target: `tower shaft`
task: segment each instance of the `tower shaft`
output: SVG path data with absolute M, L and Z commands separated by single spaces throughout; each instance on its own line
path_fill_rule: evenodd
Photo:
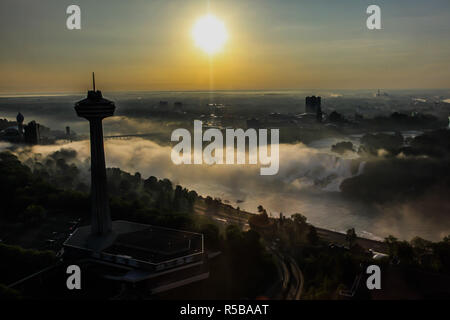
M 91 208 L 91 233 L 95 235 L 103 235 L 109 233 L 111 230 L 111 220 L 108 195 L 107 192 L 107 185 L 103 137 L 102 118 L 89 118 L 90 128 L 91 162 L 91 199 L 92 203 Z

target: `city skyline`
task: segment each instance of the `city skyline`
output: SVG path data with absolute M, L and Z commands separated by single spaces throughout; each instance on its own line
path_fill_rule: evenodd
M 267 1 L 135 1 L 126 4 L 116 1 L 77 2 L 81 9 L 81 30 L 66 30 L 66 8 L 72 3 L 46 0 L 36 3 L 21 1 L 3 1 L 0 5 L 0 34 L 3 41 L 0 63 L 3 72 L 0 81 L 0 93 L 84 92 L 87 75 L 96 70 L 104 91 L 190 91 L 221 90 L 278 90 L 312 88 L 323 89 L 359 89 L 382 88 L 386 89 L 441 88 L 450 87 L 450 46 L 447 40 L 450 34 L 450 3 L 438 0 L 425 4 L 418 1 L 377 1 L 382 14 L 382 30 L 368 30 L 366 26 L 366 9 L 372 2 L 342 1 L 335 3 L 284 0 L 279 2 Z M 220 51 L 212 56 L 197 48 L 190 34 L 195 22 L 209 12 L 219 18 L 226 27 L 229 39 Z

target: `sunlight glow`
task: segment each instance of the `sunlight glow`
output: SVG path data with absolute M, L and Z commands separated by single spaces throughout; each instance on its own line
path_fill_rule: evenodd
M 192 31 L 192 35 L 196 45 L 207 53 L 209 54 L 213 54 L 219 51 L 224 45 L 228 38 L 228 34 L 225 27 L 224 23 L 216 18 L 215 16 L 208 14 L 197 21 L 194 26 Z

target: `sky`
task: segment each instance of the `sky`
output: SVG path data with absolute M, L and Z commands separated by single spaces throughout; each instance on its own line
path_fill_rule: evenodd
M 446 0 L 372 0 L 368 1 L 350 0 L 331 1 L 289 0 L 100 0 L 43 0 L 37 1 L 15 0 L 1 0 L 0 5 L 0 71 L 0 93 L 83 92 L 91 86 L 91 72 L 96 71 L 97 86 L 106 91 L 242 90 L 269 89 L 363 89 L 380 88 L 385 89 L 450 88 L 450 2 Z M 223 49 L 214 55 L 209 55 L 196 46 L 191 34 L 195 22 L 209 12 L 225 23 L 229 37 Z M 81 30 L 67 30 L 66 25 L 66 7 L 75 3 L 81 7 Z M 381 30 L 368 30 L 366 26 L 367 8 L 371 3 L 381 7 Z

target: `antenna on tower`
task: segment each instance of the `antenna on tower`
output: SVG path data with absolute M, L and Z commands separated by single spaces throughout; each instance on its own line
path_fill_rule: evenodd
M 95 90 L 95 74 L 96 73 L 92 72 L 93 86 L 93 90 L 95 93 L 96 88 Z

